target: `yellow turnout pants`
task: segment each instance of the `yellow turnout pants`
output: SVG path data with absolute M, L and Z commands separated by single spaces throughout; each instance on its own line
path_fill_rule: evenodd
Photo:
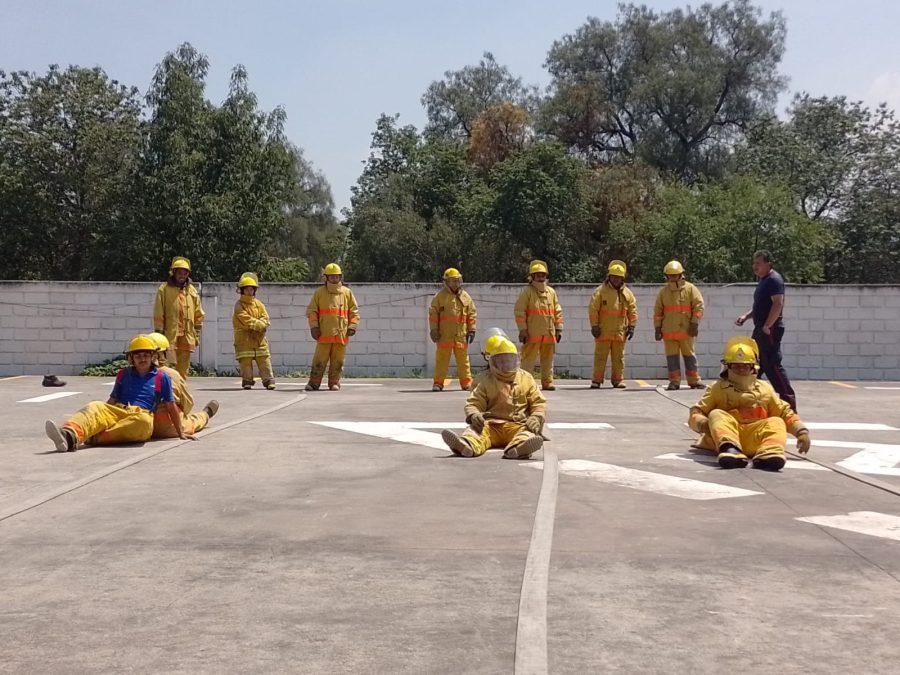
M 771 417 L 743 424 L 730 412 L 717 409 L 711 411 L 708 417 L 710 433 L 717 448 L 721 448 L 723 444 L 730 444 L 736 447 L 748 458 L 759 458 L 777 455 L 783 456 L 787 438 L 787 432 L 784 420 L 779 417 Z
M 528 342 L 522 347 L 521 360 L 521 368 L 530 373 L 532 372 L 536 361 L 540 359 L 540 375 L 541 383 L 544 387 L 553 383 L 553 361 L 555 352 L 556 342 L 550 342 Z
M 62 426 L 74 430 L 79 442 L 105 445 L 122 443 L 149 441 L 153 432 L 153 417 L 150 411 L 136 406 L 119 406 L 100 401 L 92 401 L 74 414 Z
M 461 388 L 466 389 L 471 385 L 472 381 L 471 371 L 467 345 L 460 346 L 458 343 L 454 345 L 443 346 L 439 344 L 436 349 L 435 368 L 433 380 L 434 384 L 443 386 L 444 382 L 448 375 L 451 355 L 455 357 L 457 368 L 457 373 Z
M 688 337 L 678 339 L 664 339 L 664 344 L 667 363 L 669 381 L 679 385 L 682 377 L 680 357 L 683 357 L 688 384 L 697 384 L 701 382 L 698 370 L 697 359 L 694 350 L 694 338 Z
M 317 385 L 321 384 L 327 366 L 328 369 L 328 382 L 329 386 L 340 383 L 346 352 L 346 346 L 336 342 L 328 343 L 318 342 L 313 356 L 309 384 Z
M 516 446 L 535 435 L 527 430 L 524 425 L 520 423 L 501 420 L 487 420 L 483 430 L 479 435 L 469 427 L 462 435 L 463 440 L 472 447 L 474 456 L 481 456 L 489 449 L 498 447 L 505 449 Z
M 595 348 L 592 382 L 602 383 L 604 379 L 607 359 L 611 356 L 611 380 L 614 384 L 620 382 L 624 379 L 624 357 L 625 343 L 618 341 L 603 340 L 602 337 L 595 340 Z
M 266 385 L 274 381 L 274 375 L 272 369 L 270 356 L 257 356 L 238 359 L 242 381 L 242 384 L 248 384 L 252 385 L 255 381 L 253 367 L 253 362 L 255 359 L 263 385 Z
M 165 407 L 156 411 L 153 416 L 153 438 L 173 438 L 177 437 L 177 433 Z M 202 411 L 193 413 L 186 415 L 180 411 L 182 428 L 185 434 L 193 434 L 201 430 L 207 426 L 209 419 L 208 414 Z

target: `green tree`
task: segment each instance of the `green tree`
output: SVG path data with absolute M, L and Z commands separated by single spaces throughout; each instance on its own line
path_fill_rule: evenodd
M 550 96 L 543 109 L 542 129 L 556 136 L 562 143 L 594 161 L 640 161 L 689 181 L 705 176 L 720 174 L 733 144 L 756 119 L 771 114 L 777 95 L 785 83 L 776 71 L 784 50 L 785 24 L 779 12 L 763 20 L 760 11 L 746 0 L 738 0 L 717 6 L 705 4 L 698 8 L 657 13 L 643 6 L 622 5 L 615 23 L 592 18 L 575 32 L 554 43 L 545 62 L 552 78 Z
M 794 209 L 789 188 L 744 176 L 735 176 L 723 181 L 688 187 L 674 182 L 659 189 L 654 205 L 637 219 L 627 218 L 613 222 L 610 233 L 610 245 L 628 262 L 632 279 L 649 282 L 661 281 L 663 267 L 668 260 L 675 259 L 682 261 L 692 280 L 710 282 L 734 282 L 751 280 L 750 261 L 754 252 L 760 249 L 770 249 L 777 258 L 779 271 L 791 282 L 816 283 L 823 279 L 825 251 L 830 242 L 830 234 L 827 227 L 808 218 Z
M 0 244 L 4 251 L 3 278 L 68 279 L 107 279 L 110 253 L 97 244 L 120 238 L 127 232 L 140 149 L 140 106 L 136 90 L 109 78 L 102 69 L 71 66 L 64 70 L 54 65 L 42 76 L 26 72 L 0 73 Z
M 505 103 L 511 103 L 531 113 L 536 109 L 539 99 L 536 87 L 524 85 L 520 78 L 514 77 L 506 67 L 499 64 L 490 52 L 485 52 L 478 65 L 465 67 L 455 71 L 445 71 L 443 79 L 431 83 L 421 99 L 429 121 L 425 129 L 425 136 L 458 139 L 467 139 L 472 135 L 476 119 L 490 108 Z
M 248 88 L 246 70 L 240 65 L 233 70 L 228 96 L 220 108 L 203 98 L 208 60 L 187 43 L 165 57 L 157 69 L 147 100 L 151 109 L 140 189 L 144 202 L 141 224 L 154 247 L 147 254 L 136 251 L 130 258 L 131 274 L 158 277 L 171 255 L 188 255 L 199 278 L 234 279 L 244 270 L 258 268 L 266 261 L 265 246 L 283 224 L 286 205 L 294 188 L 294 160 L 283 134 L 284 112 L 279 108 L 270 113 L 258 112 L 256 98 Z

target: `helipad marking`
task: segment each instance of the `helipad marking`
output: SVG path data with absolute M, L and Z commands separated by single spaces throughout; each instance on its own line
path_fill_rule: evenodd
M 812 453 L 819 447 L 848 448 L 861 448 L 861 450 L 848 458 L 835 462 L 840 466 L 858 473 L 882 475 L 900 476 L 900 470 L 897 466 L 900 462 L 900 445 L 860 442 L 853 441 L 849 442 L 843 441 L 820 440 L 812 439 Z M 788 443 L 796 443 L 795 439 L 788 439 Z
M 600 481 L 647 492 L 651 492 L 691 500 L 710 500 L 759 495 L 764 493 L 725 485 L 628 468 L 587 460 L 560 460 L 559 471 L 565 474 L 580 475 L 590 477 Z M 528 462 L 521 465 L 538 469 L 543 469 L 543 462 Z
M 444 450 L 448 449 L 438 434 L 425 429 L 464 429 L 468 426 L 463 422 L 370 422 L 348 421 L 309 421 L 313 424 L 355 433 L 383 438 L 400 442 L 419 445 Z M 548 423 L 548 429 L 573 429 L 608 430 L 615 429 L 612 425 L 605 423 Z
M 811 430 L 836 430 L 859 431 L 897 431 L 897 428 L 889 425 L 877 423 L 834 422 L 809 422 L 805 425 Z
M 685 453 L 665 453 L 655 457 L 655 459 L 691 461 L 712 466 L 719 466 L 716 458 L 712 455 L 697 455 Z M 796 469 L 827 471 L 827 468 L 801 460 L 796 460 L 788 457 L 785 468 Z
M 650 387 L 654 386 L 645 381 L 640 379 L 636 379 L 635 381 L 639 386 L 644 387 Z
M 795 518 L 796 520 L 827 527 L 855 532 L 867 535 L 900 541 L 900 516 L 891 515 L 872 511 L 857 511 L 843 515 L 806 517 Z
M 852 389 L 856 389 L 858 387 L 855 385 L 853 385 L 842 382 L 836 381 L 830 381 L 829 383 L 836 386 L 844 388 Z
M 892 390 L 890 391 L 900 390 L 900 386 L 866 386 L 865 389 L 870 390 Z
M 65 392 L 58 392 L 18 401 L 18 403 L 41 403 L 67 397 L 83 393 L 79 391 L 67 391 Z

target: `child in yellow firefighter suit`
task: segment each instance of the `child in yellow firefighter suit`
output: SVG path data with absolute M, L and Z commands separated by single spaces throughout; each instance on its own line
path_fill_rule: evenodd
M 189 438 L 181 426 L 181 414 L 175 402 L 171 380 L 168 375 L 157 367 L 156 344 L 146 335 L 138 335 L 129 342 L 126 354 L 130 366 L 119 371 L 108 401 L 92 401 L 73 415 L 60 428 L 50 419 L 45 424 L 46 434 L 53 442 L 58 452 L 74 451 L 80 443 L 108 445 L 112 444 L 147 441 L 151 438 L 153 430 L 153 411 L 160 405 L 164 405 L 180 438 Z
M 462 389 L 467 390 L 471 389 L 472 380 L 468 348 L 475 338 L 477 314 L 475 304 L 471 297 L 462 287 L 462 275 L 456 268 L 449 268 L 443 274 L 444 288 L 436 294 L 432 301 L 429 311 L 430 339 L 436 344 L 435 368 L 432 391 L 442 391 L 448 372 L 451 355 L 455 356 L 459 381 Z
M 657 296 L 654 313 L 655 340 L 664 342 L 669 381 L 668 390 L 676 390 L 680 388 L 681 376 L 680 357 L 684 358 L 685 372 L 689 386 L 693 389 L 704 389 L 705 385 L 701 382 L 694 346 L 694 340 L 699 332 L 699 323 L 704 313 L 704 304 L 702 296 L 695 286 L 684 279 L 684 268 L 679 261 L 671 261 L 663 268 L 667 281 Z
M 689 425 L 695 431 L 704 435 L 696 446 L 717 452 L 719 465 L 727 469 L 746 467 L 751 458 L 754 468 L 777 471 L 784 467 L 786 438 L 788 432 L 797 437 L 797 450 L 804 454 L 810 450 L 810 438 L 808 430 L 798 415 L 781 399 L 768 382 L 757 379 L 759 359 L 758 345 L 750 337 L 738 336 L 730 340 L 726 346 L 722 361 L 725 367 L 718 380 L 705 393 L 699 402 L 690 409 Z
M 324 268 L 323 275 L 325 284 L 316 290 L 307 308 L 307 316 L 312 337 L 317 343 L 313 358 L 309 380 L 305 388 L 308 392 L 318 390 L 321 384 L 326 367 L 328 368 L 328 386 L 330 390 L 339 390 L 347 344 L 356 331 L 360 319 L 357 302 L 351 290 L 343 286 L 342 281 L 343 277 L 341 268 L 335 263 L 330 263 Z
M 563 328 L 563 313 L 555 290 L 546 283 L 549 275 L 547 264 L 543 261 L 535 260 L 530 263 L 528 278 L 529 284 L 521 293 L 515 305 L 514 313 L 519 333 L 519 341 L 524 345 L 521 360 L 521 369 L 531 372 L 538 357 L 540 361 L 541 384 L 544 390 L 555 390 L 553 383 L 553 362 L 556 344 L 561 340 Z
M 210 400 L 200 412 L 193 412 L 194 399 L 185 381 L 178 371 L 168 366 L 166 353 L 169 348 L 168 340 L 160 333 L 152 333 L 147 336 L 152 340 L 157 348 L 158 369 L 168 375 L 171 380 L 174 397 L 181 414 L 181 426 L 186 434 L 195 434 L 207 426 L 209 421 L 217 412 L 220 404 L 215 400 Z M 153 428 L 153 438 L 174 438 L 178 435 L 165 407 L 158 406 L 154 411 Z
M 625 286 L 626 264 L 619 260 L 613 260 L 608 267 L 608 275 L 603 284 L 596 289 L 591 298 L 588 311 L 592 334 L 595 339 L 595 354 L 591 389 L 598 389 L 603 383 L 607 359 L 611 353 L 611 385 L 616 388 L 625 388 L 624 377 L 624 358 L 625 342 L 633 338 L 637 317 L 637 309 L 635 295 Z
M 187 379 L 190 365 L 190 356 L 199 343 L 199 333 L 205 316 L 201 304 L 199 295 L 190 278 L 191 268 L 189 259 L 182 257 L 174 257 L 171 263 L 168 280 L 160 286 L 156 296 L 153 315 L 154 331 L 164 334 L 170 344 L 170 350 L 175 352 L 170 357 L 171 362 L 174 358 L 175 367 L 183 378 Z
M 532 375 L 518 367 L 519 361 L 516 346 L 504 336 L 494 335 L 485 342 L 485 353 L 489 360 L 489 370 L 479 375 L 475 382 L 475 387 L 465 403 L 465 415 L 469 428 L 460 436 L 448 428 L 442 432 L 442 438 L 454 454 L 464 457 L 482 456 L 489 448 L 504 447 L 504 459 L 527 458 L 542 448 L 543 440 L 541 434 L 546 414 L 546 400 L 537 387 Z
M 240 296 L 234 307 L 233 316 L 234 343 L 235 353 L 240 369 L 243 389 L 251 389 L 254 384 L 253 362 L 255 359 L 263 385 L 268 391 L 276 388 L 268 343 L 266 337 L 266 332 L 270 324 L 269 316 L 263 303 L 256 298 L 258 287 L 258 277 L 253 273 L 244 273 L 238 282 L 237 291 Z

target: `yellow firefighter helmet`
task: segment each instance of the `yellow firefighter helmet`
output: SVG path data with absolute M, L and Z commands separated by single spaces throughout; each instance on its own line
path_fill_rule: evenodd
M 676 260 L 672 260 L 665 265 L 664 272 L 665 275 L 675 275 L 684 274 L 684 269 L 681 263 Z
M 625 262 L 618 260 L 614 260 L 609 263 L 607 273 L 612 276 L 619 276 L 624 277 L 626 276 L 627 268 Z
M 164 351 L 168 350 L 170 345 L 168 339 L 162 333 L 154 332 L 146 335 L 155 345 L 157 351 L 166 352 Z
M 759 349 L 756 341 L 751 338 L 744 336 L 737 336 L 730 339 L 725 347 L 722 360 L 723 364 L 748 364 L 757 365 L 759 361 Z
M 172 259 L 170 267 L 170 272 L 172 272 L 176 269 L 186 269 L 189 273 L 191 270 L 190 260 L 185 257 L 177 256 Z
M 129 343 L 125 353 L 130 353 L 138 351 L 147 351 L 156 352 L 158 348 L 152 339 L 147 334 L 139 334 L 132 339 Z

